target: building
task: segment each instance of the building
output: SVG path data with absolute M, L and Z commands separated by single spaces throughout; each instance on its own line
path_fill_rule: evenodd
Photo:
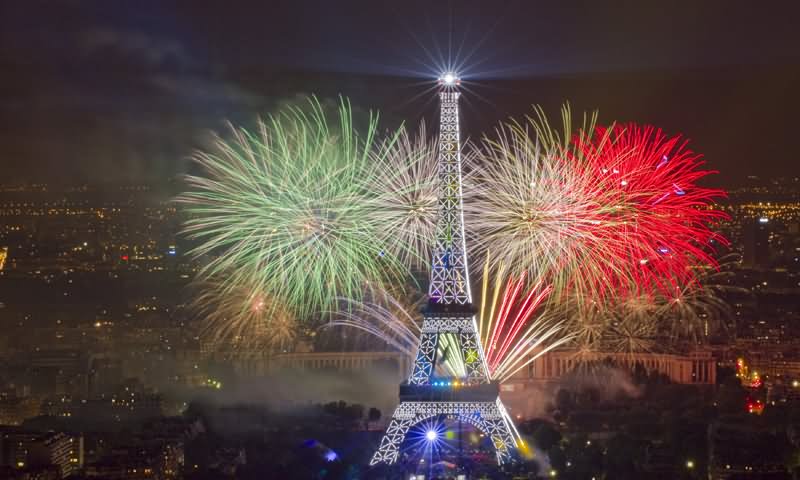
M 743 265 L 752 268 L 765 268 L 769 266 L 770 254 L 770 219 L 766 217 L 759 217 L 757 218 L 744 218 L 742 229 L 743 253 Z
M 508 383 L 523 383 L 527 381 L 554 381 L 572 371 L 581 363 L 611 361 L 614 365 L 625 366 L 632 369 L 639 365 L 649 372 L 657 372 L 667 376 L 672 382 L 682 384 L 703 384 L 712 385 L 716 383 L 716 362 L 710 350 L 698 350 L 685 354 L 671 354 L 646 352 L 636 353 L 604 352 L 578 352 L 570 350 L 556 350 L 545 353 L 531 363 L 528 368 L 520 371 Z
M 29 452 L 34 442 L 36 442 L 40 435 L 39 433 L 25 431 L 17 429 L 4 429 L 0 435 L 0 465 L 7 466 L 19 469 L 25 468 L 29 462 Z
M 121 384 L 124 378 L 122 361 L 120 359 L 103 356 L 99 356 L 91 359 L 88 377 L 88 396 L 93 397 L 112 391 Z
M 75 349 L 58 349 L 56 350 L 44 350 L 33 352 L 29 358 L 30 377 L 34 393 L 53 394 L 82 394 L 86 392 L 86 384 L 88 365 L 86 355 Z
M 766 375 L 788 378 L 800 378 L 800 360 L 783 358 L 770 358 L 759 361 L 754 361 L 752 364 L 752 368 Z
M 667 376 L 672 382 L 682 384 L 699 384 L 712 385 L 716 383 L 716 362 L 711 350 L 704 349 L 682 354 L 672 354 L 645 352 L 637 353 L 602 352 L 579 353 L 571 350 L 558 350 L 545 353 L 531 363 L 527 369 L 520 370 L 507 384 L 522 383 L 533 381 L 555 381 L 571 371 L 580 363 L 610 361 L 617 365 L 633 368 L 638 364 L 649 372 L 657 372 Z M 270 369 L 276 370 L 281 369 L 333 371 L 360 371 L 387 368 L 401 380 L 405 380 L 410 372 L 412 358 L 397 352 L 307 352 L 279 354 L 270 359 Z
M 412 359 L 406 355 L 398 352 L 307 352 L 303 353 L 287 353 L 274 356 L 270 361 L 270 369 L 318 370 L 325 371 L 360 371 L 384 369 L 396 376 L 397 380 L 405 380 L 410 372 Z
M 29 396 L 25 397 L 9 396 L 0 396 L 0 425 L 20 425 L 24 420 L 35 417 L 39 414 L 41 402 L 39 398 Z
M 60 477 L 65 478 L 79 473 L 84 466 L 83 443 L 83 436 L 79 434 L 70 434 L 59 432 L 40 433 L 17 430 L 9 430 L 0 434 L 0 465 L 7 466 L 21 470 L 35 468 L 53 466 L 57 467 Z
M 777 380 L 769 379 L 764 382 L 767 389 L 767 403 L 775 404 L 776 403 L 787 403 L 796 404 L 800 403 L 800 380 L 780 379 Z
M 144 442 L 138 439 L 134 444 L 115 446 L 108 454 L 98 461 L 86 466 L 85 475 L 89 478 L 101 478 L 105 480 L 121 479 L 148 479 L 161 480 L 179 477 L 184 463 L 184 448 L 182 442 Z
M 789 453 L 786 449 L 789 445 L 788 440 L 780 437 L 785 434 L 750 424 L 722 423 L 718 421 L 711 425 L 708 435 L 709 449 L 709 472 L 708 479 L 713 480 L 731 480 L 751 478 L 756 479 L 775 478 L 792 478 L 786 467 L 784 456 Z
M 42 438 L 34 449 L 36 451 L 41 451 L 40 456 L 37 460 L 44 464 L 56 465 L 59 469 L 61 476 L 65 478 L 79 473 L 83 467 L 84 463 L 83 435 L 68 435 L 64 433 L 54 433 Z

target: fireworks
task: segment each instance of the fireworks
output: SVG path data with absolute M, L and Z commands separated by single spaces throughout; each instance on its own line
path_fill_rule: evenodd
M 411 306 L 406 306 L 386 291 L 382 292 L 373 291 L 368 299 L 356 302 L 348 299 L 340 299 L 350 305 L 342 310 L 323 328 L 351 328 L 365 333 L 413 359 L 416 355 L 421 333 L 421 316 L 412 314 L 420 309 L 422 302 L 414 302 Z M 458 347 L 457 338 L 453 335 L 445 333 L 439 335 L 439 368 L 450 376 L 466 376 L 464 360 Z
M 539 314 L 539 308 L 552 289 L 539 282 L 532 287 L 526 289 L 526 273 L 521 274 L 518 278 L 504 277 L 502 271 L 497 274 L 493 289 L 489 289 L 488 260 L 484 272 L 483 293 L 480 311 L 480 339 L 490 376 L 493 380 L 504 381 L 546 352 L 565 344 L 573 338 L 569 335 L 558 336 L 563 330 L 563 322 L 553 321 L 552 316 Z M 347 327 L 366 332 L 412 358 L 416 355 L 421 332 L 420 319 L 411 314 L 402 304 L 386 293 L 368 302 L 362 302 L 352 308 L 346 309 L 326 327 Z M 438 357 L 442 359 L 439 366 L 449 375 L 455 377 L 466 377 L 465 362 L 456 336 L 448 333 L 439 333 Z
M 667 351 L 673 347 L 702 343 L 714 336 L 725 333 L 731 316 L 730 306 L 722 297 L 727 294 L 750 294 L 747 289 L 732 286 L 725 283 L 726 278 L 731 274 L 729 257 L 723 257 L 719 269 L 707 267 L 696 273 L 694 282 L 668 292 L 641 293 L 623 298 L 608 299 L 605 303 L 592 302 L 591 308 L 585 308 L 568 316 L 567 330 L 573 333 L 575 337 L 571 344 L 581 354 L 589 354 L 601 351 L 631 354 L 654 351 Z
M 627 262 L 617 268 L 628 270 L 638 287 L 655 287 L 662 292 L 694 283 L 696 266 L 717 266 L 710 244 L 727 242 L 709 227 L 726 216 L 721 212 L 711 209 L 710 204 L 714 199 L 725 195 L 722 191 L 698 186 L 696 181 L 713 172 L 697 169 L 702 165 L 697 154 L 686 148 L 687 142 L 679 137 L 668 137 L 658 128 L 628 124 L 607 128 L 596 128 L 593 138 L 586 137 L 579 142 L 583 155 L 592 162 L 591 170 L 596 177 L 596 188 L 611 196 L 610 202 L 617 210 L 608 218 L 615 227 L 605 239 L 624 246 L 616 249 Z M 632 264 L 639 267 L 625 269 Z
M 526 272 L 521 273 L 518 278 L 509 277 L 501 297 L 500 293 L 505 267 L 501 263 L 496 276 L 490 300 L 489 291 L 489 255 L 484 268 L 479 327 L 480 339 L 490 376 L 493 380 L 504 381 L 544 353 L 569 341 L 569 336 L 556 337 L 562 330 L 564 322 L 553 322 L 545 315 L 533 316 L 552 290 L 552 286 L 543 286 L 541 280 L 525 292 Z
M 658 306 L 650 297 L 645 295 L 629 299 L 621 304 L 616 308 L 606 308 L 606 328 L 601 338 L 601 343 L 606 351 L 630 354 L 653 351 L 658 344 L 659 332 L 660 323 L 656 318 Z
M 669 137 L 656 128 L 631 125 L 595 126 L 594 116 L 587 116 L 576 130 L 567 108 L 563 111 L 563 130 L 551 128 L 540 110 L 525 122 L 501 125 L 494 140 L 487 138 L 470 153 L 473 171 L 465 178 L 465 224 L 470 230 L 473 253 L 486 253 L 478 332 L 490 377 L 505 381 L 540 355 L 568 342 L 583 350 L 639 351 L 652 349 L 657 339 L 708 336 L 714 318 L 722 317 L 724 304 L 715 295 L 715 288 L 697 280 L 716 269 L 713 244 L 725 242 L 710 229 L 724 215 L 709 206 L 722 192 L 696 185 L 708 172 L 680 137 Z M 435 143 L 426 138 L 424 125 L 414 136 L 401 128 L 380 141 L 376 136 L 377 119 L 372 116 L 363 136 L 354 131 L 349 106 L 342 101 L 336 122 L 331 122 L 314 99 L 308 109 L 291 108 L 260 123 L 256 133 L 232 127 L 230 140 L 217 139 L 215 150 L 195 156 L 204 174 L 187 178 L 192 190 L 180 197 L 190 217 L 184 231 L 198 244 L 191 252 L 205 261 L 198 278 L 215 286 L 197 299 L 218 337 L 233 340 L 269 338 L 270 348 L 281 349 L 295 338 L 296 320 L 317 313 L 332 314 L 329 325 L 359 329 L 413 358 L 420 338 L 419 318 L 383 291 L 407 285 L 410 267 L 419 268 L 429 261 L 436 220 L 438 182 Z M 464 360 L 455 335 L 440 334 L 439 367 L 456 377 L 465 376 Z
M 416 352 L 421 331 L 418 322 L 411 313 L 412 309 L 404 307 L 399 301 L 386 292 L 379 293 L 375 292 L 373 300 L 356 302 L 345 298 L 341 300 L 351 303 L 350 308 L 344 309 L 328 323 L 323 327 L 327 328 L 344 327 L 351 328 L 365 332 L 398 351 L 413 358 Z
M 725 297 L 729 295 L 749 296 L 753 294 L 748 289 L 734 286 L 729 281 L 733 273 L 731 269 L 738 261 L 735 255 L 729 255 L 722 258 L 718 269 L 704 268 L 696 275 L 697 279 L 695 283 L 675 289 L 661 299 L 663 305 L 658 312 L 659 320 L 664 329 L 664 334 L 674 339 L 697 343 L 701 343 L 716 335 L 725 334 L 730 326 L 729 322 L 733 318 L 730 306 Z
M 380 238 L 395 255 L 406 265 L 417 267 L 425 267 L 430 261 L 436 221 L 438 173 L 436 142 L 427 138 L 424 122 L 413 137 L 404 129 L 377 167 L 382 174 L 373 176 L 371 190 L 378 193 L 371 205 L 375 216 L 386 227 L 381 232 Z
M 329 122 L 320 104 L 312 98 L 307 109 L 290 108 L 260 123 L 256 133 L 231 127 L 231 141 L 217 138 L 214 151 L 196 154 L 195 158 L 205 175 L 187 177 L 192 190 L 179 198 L 189 215 L 184 232 L 198 243 L 191 253 L 206 260 L 198 278 L 225 278 L 220 287 L 223 293 L 231 294 L 243 284 L 270 297 L 299 317 L 334 308 L 336 297 L 360 299 L 367 285 L 381 285 L 391 282 L 403 284 L 407 270 L 399 261 L 403 253 L 391 254 L 381 240 L 391 235 L 381 218 L 373 214 L 376 194 L 371 187 L 393 146 L 393 134 L 381 143 L 376 140 L 377 117 L 371 116 L 365 135 L 360 135 L 354 130 L 349 105 L 344 101 L 339 105 L 336 125 Z
M 216 282 L 205 282 L 197 286 L 199 290 L 193 301 L 193 308 L 200 318 L 202 327 L 201 335 L 224 347 L 235 347 L 238 352 L 253 351 L 283 351 L 292 346 L 298 333 L 297 324 L 291 315 L 256 289 L 246 286 L 225 290 Z
M 701 170 L 698 158 L 679 137 L 668 137 L 658 129 L 631 125 L 608 128 L 595 127 L 592 118 L 586 117 L 577 134 L 572 134 L 569 111 L 565 109 L 563 115 L 565 133 L 561 134 L 550 128 L 541 112 L 525 124 L 514 123 L 502 126 L 497 130 L 497 140 L 484 139 L 482 146 L 474 152 L 477 168 L 465 188 L 465 215 L 478 251 L 493 251 L 493 271 L 503 262 L 514 274 L 525 270 L 552 280 L 556 300 L 562 301 L 568 295 L 585 305 L 589 300 L 655 290 L 667 291 L 691 282 L 692 264 L 716 265 L 708 250 L 711 243 L 725 241 L 710 230 L 710 226 L 724 214 L 709 208 L 709 202 L 723 192 L 696 186 L 697 180 L 712 172 Z
M 571 332 L 573 336 L 570 345 L 580 368 L 590 367 L 598 352 L 603 352 L 632 355 L 660 350 L 669 345 L 663 341 L 668 339 L 660 334 L 661 325 L 657 316 L 659 310 L 664 305 L 656 304 L 653 298 L 645 296 L 636 296 L 614 304 L 610 303 L 582 308 L 567 318 L 565 330 Z

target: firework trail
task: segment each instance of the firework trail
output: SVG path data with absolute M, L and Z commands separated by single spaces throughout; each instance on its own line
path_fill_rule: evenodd
M 552 129 L 540 109 L 524 123 L 511 123 L 498 127 L 495 140 L 487 138 L 471 154 L 476 168 L 465 184 L 465 214 L 477 252 L 492 250 L 492 271 L 504 263 L 514 275 L 526 269 L 533 276 L 553 279 L 554 301 L 563 301 L 568 296 L 583 306 L 606 298 L 656 290 L 668 291 L 691 282 L 695 264 L 716 265 L 709 251 L 709 243 L 725 241 L 710 230 L 710 226 L 723 217 L 723 213 L 709 208 L 709 203 L 723 192 L 696 186 L 697 180 L 712 172 L 700 170 L 699 156 L 686 148 L 686 143 L 651 127 L 626 126 L 596 127 L 592 116 L 585 116 L 578 134 L 572 134 L 572 119 L 566 107 L 562 113 L 564 134 Z
M 522 272 L 517 279 L 509 276 L 502 290 L 505 266 L 501 263 L 498 269 L 491 294 L 489 296 L 490 258 L 488 252 L 483 274 L 481 301 L 478 326 L 480 339 L 490 376 L 493 380 L 504 381 L 545 353 L 570 341 L 570 335 L 557 336 L 563 331 L 564 322 L 554 322 L 545 313 L 533 318 L 552 291 L 552 286 L 543 286 L 543 281 L 537 281 L 532 287 L 526 288 L 526 272 Z
M 321 328 L 327 329 L 344 327 L 363 332 L 413 359 L 415 358 L 419 344 L 421 332 L 421 316 L 415 313 L 420 310 L 424 302 L 418 301 L 407 306 L 388 292 L 373 291 L 368 298 L 361 301 L 354 301 L 350 299 L 339 299 L 348 304 L 347 308 L 340 309 L 332 319 Z M 444 374 L 455 376 L 466 376 L 465 364 L 459 350 L 456 336 L 449 334 L 440 334 L 440 340 L 438 356 L 441 360 L 436 367 Z
M 551 291 L 551 287 L 544 287 L 540 281 L 532 287 L 527 288 L 525 272 L 516 278 L 504 276 L 502 271 L 497 273 L 492 289 L 489 288 L 488 260 L 484 270 L 483 291 L 479 321 L 480 339 L 490 376 L 493 380 L 504 381 L 545 353 L 566 344 L 572 340 L 572 335 L 562 335 L 564 323 L 553 321 L 551 316 L 539 313 L 540 307 Z M 414 315 L 391 295 L 385 294 L 369 302 L 360 302 L 352 308 L 342 309 L 338 317 L 329 323 L 325 328 L 338 327 L 354 328 L 372 335 L 413 359 L 416 355 L 421 333 L 420 316 Z M 444 359 L 441 366 L 446 374 L 456 377 L 464 377 L 466 373 L 465 361 L 455 335 L 439 334 L 439 357 Z
M 400 352 L 412 358 L 416 353 L 421 331 L 420 321 L 412 315 L 414 308 L 405 306 L 388 292 L 374 292 L 369 298 L 361 301 L 355 301 L 351 299 L 339 299 L 350 304 L 348 308 L 341 309 L 323 328 L 345 327 L 362 331 L 380 340 Z
M 217 139 L 214 151 L 195 154 L 195 160 L 204 172 L 204 176 L 188 176 L 189 191 L 177 199 L 186 206 L 189 218 L 183 232 L 198 244 L 190 253 L 205 262 L 198 279 L 223 278 L 220 294 L 233 294 L 240 285 L 247 285 L 268 296 L 300 318 L 333 309 L 339 296 L 359 300 L 367 285 L 404 284 L 408 271 L 398 258 L 408 258 L 409 253 L 397 252 L 399 244 L 392 245 L 393 254 L 381 240 L 392 235 L 380 216 L 374 215 L 376 192 L 372 189 L 377 176 L 386 174 L 377 167 L 386 163 L 398 133 L 391 133 L 385 141 L 376 141 L 377 116 L 371 115 L 365 134 L 360 136 L 354 129 L 351 110 L 345 99 L 340 103 L 335 122 L 329 121 L 318 100 L 311 98 L 307 109 L 290 108 L 261 122 L 256 133 L 231 127 L 231 140 Z

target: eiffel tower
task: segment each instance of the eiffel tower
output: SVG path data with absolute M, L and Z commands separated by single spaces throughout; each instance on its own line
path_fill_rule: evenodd
M 463 218 L 458 98 L 460 81 L 456 75 L 449 73 L 439 78 L 440 122 L 438 164 L 439 195 L 438 215 L 427 306 L 424 311 L 421 337 L 412 372 L 408 380 L 400 385 L 400 401 L 377 450 L 370 461 L 370 465 L 393 464 L 398 460 L 401 447 L 410 429 L 425 420 L 444 418 L 468 423 L 490 438 L 495 448 L 498 465 L 510 462 L 517 442 L 512 434 L 513 424 L 499 397 L 499 384 L 491 381 L 478 335 L 470 288 L 465 243 Z M 436 377 L 436 366 L 440 359 L 440 338 L 443 334 L 455 338 L 463 364 L 460 374 Z

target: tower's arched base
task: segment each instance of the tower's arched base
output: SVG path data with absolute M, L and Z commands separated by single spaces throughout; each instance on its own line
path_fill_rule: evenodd
M 442 415 L 454 417 L 472 425 L 490 438 L 495 448 L 498 464 L 502 465 L 511 461 L 512 457 L 512 451 L 516 446 L 516 442 L 511 432 L 512 428 L 509 417 L 498 397 L 494 402 L 476 401 L 453 402 L 443 401 L 402 401 L 395 410 L 385 433 L 377 450 L 370 461 L 370 465 L 376 465 L 381 463 L 394 464 L 398 459 L 401 447 L 409 430 L 414 426 L 430 418 Z

